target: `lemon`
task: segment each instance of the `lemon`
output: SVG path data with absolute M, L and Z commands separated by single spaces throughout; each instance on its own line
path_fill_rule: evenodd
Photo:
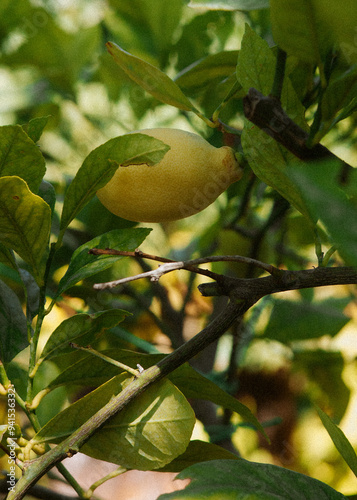
M 242 171 L 231 148 L 227 146 L 217 148 L 211 145 L 199 135 L 176 129 L 159 128 L 138 131 L 161 140 L 171 148 L 159 163 L 153 166 L 143 165 L 137 165 L 119 166 L 111 180 L 97 192 L 98 198 L 106 208 L 116 215 L 132 221 L 145 222 L 160 222 L 176 220 L 190 216 L 201 211 L 213 202 L 231 184 L 241 178 Z

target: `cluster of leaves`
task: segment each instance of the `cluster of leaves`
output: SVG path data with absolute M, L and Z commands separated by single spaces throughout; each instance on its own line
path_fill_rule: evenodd
M 356 7 L 350 1 L 342 18 L 321 2 L 271 0 L 269 9 L 267 0 L 190 1 L 190 7 L 206 7 L 204 13 L 195 13 L 181 0 L 167 1 L 134 0 L 127 2 L 111 0 L 100 15 L 101 21 L 87 26 L 79 14 L 84 6 L 79 1 L 77 29 L 66 29 L 60 10 L 33 6 L 29 0 L 5 1 L 0 5 L 1 64 L 8 78 L 24 75 L 27 86 L 16 85 L 16 91 L 26 97 L 6 109 L 8 119 L 25 124 L 0 126 L 0 373 L 3 393 L 14 382 L 19 406 L 32 424 L 32 432 L 24 431 L 17 457 L 27 459 L 49 443 L 60 443 L 74 433 L 137 378 L 136 366 L 146 369 L 163 359 L 153 346 L 120 327 L 121 322 L 140 328 L 140 316 L 158 298 L 162 308 L 161 316 L 150 315 L 175 346 L 182 344 L 186 305 L 195 299 L 192 277 L 187 280 L 181 310 L 175 309 L 165 288 L 156 283 L 139 290 L 128 286 L 117 299 L 103 293 L 99 300 L 91 289 L 94 280 L 111 278 L 114 269 L 126 270 L 122 255 L 90 255 L 90 248 L 135 251 L 152 231 L 113 217 L 95 200 L 94 193 L 110 179 L 119 165 L 129 163 L 157 164 L 168 149 L 162 142 L 138 133 L 111 138 L 119 132 L 144 127 L 152 113 L 162 126 L 182 123 L 199 131 L 208 124 L 212 144 L 219 144 L 222 134 L 248 163 L 243 180 L 229 189 L 225 201 L 218 203 L 197 237 L 180 252 L 180 259 L 210 252 L 242 254 L 294 269 L 311 262 L 311 247 L 315 248 L 319 265 L 327 265 L 335 250 L 346 265 L 357 266 L 356 181 L 355 171 L 341 172 L 340 161 L 305 164 L 244 118 L 242 99 L 252 86 L 266 96 L 280 86 L 279 96 L 283 109 L 307 135 L 311 147 L 325 137 L 332 145 L 339 139 L 350 149 L 355 142 L 356 100 Z M 166 379 L 149 387 L 81 446 L 81 452 L 132 469 L 174 471 L 193 480 L 188 489 L 161 498 L 235 498 L 253 494 L 255 498 L 344 497 L 323 483 L 282 468 L 245 461 L 211 443 L 190 440 L 195 417 L 186 398 L 207 400 L 241 416 L 244 422 L 262 431 L 261 425 L 245 405 L 187 365 L 182 365 Z M 261 338 L 286 345 L 311 382 L 319 387 L 321 401 L 340 421 L 348 405 L 350 388 L 342 380 L 344 361 L 341 353 L 302 345 L 302 341 L 337 335 L 350 319 L 343 313 L 352 296 L 314 301 L 314 291 L 304 292 L 298 301 L 268 298 L 271 312 Z M 60 301 L 71 303 L 73 296 L 84 301 L 83 309 L 60 323 L 45 340 L 41 337 L 45 318 Z M 357 458 L 349 442 L 328 416 L 319 409 L 321 420 L 352 471 L 357 475 Z M 83 153 L 76 175 L 58 181 L 58 166 L 75 157 L 54 149 L 50 139 L 54 137 Z M 109 113 L 93 113 L 82 102 L 93 90 L 104 89 Z M 255 277 L 256 269 L 217 266 L 216 270 L 248 278 Z M 89 394 L 66 407 L 75 387 L 94 388 Z M 0 428 L 2 450 L 6 450 L 9 429 L 5 422 Z M 76 112 L 90 138 L 82 136 L 70 113 Z M 119 107 L 129 99 L 124 118 L 116 124 Z M 246 328 L 255 328 L 260 311 L 258 306 Z M 225 386 L 231 389 L 236 382 L 236 365 L 233 380 L 225 373 Z M 279 50 L 287 52 L 287 63 L 279 68 Z M 240 37 L 241 50 L 229 50 L 233 43 Z M 233 351 L 231 361 L 237 363 L 242 355 Z M 280 49 L 267 45 L 272 36 Z M 170 105 L 171 116 L 160 117 Z M 59 280 L 57 270 L 66 267 Z M 326 372 L 321 376 L 321 358 Z

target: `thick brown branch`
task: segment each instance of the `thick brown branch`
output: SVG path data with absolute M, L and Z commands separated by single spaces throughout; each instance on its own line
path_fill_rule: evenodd
M 297 157 L 304 161 L 313 161 L 327 159 L 336 159 L 337 157 L 321 144 L 317 144 L 310 148 L 307 145 L 308 134 L 295 123 L 286 113 L 282 107 L 280 101 L 274 97 L 269 96 L 265 96 L 255 89 L 250 87 L 247 95 L 243 99 L 245 117 L 285 147 Z M 343 165 L 344 170 L 352 167 L 339 159 Z
M 248 279 L 226 278 L 223 288 L 221 284 L 215 283 L 210 283 L 199 285 L 199 290 L 204 296 L 221 295 L 228 295 L 233 296 L 237 299 L 252 300 L 258 300 L 263 296 L 284 291 L 335 285 L 353 284 L 357 284 L 357 269 L 349 267 L 330 268 L 322 267 L 318 267 L 310 270 L 289 271 L 280 270 L 278 274 L 260 278 Z

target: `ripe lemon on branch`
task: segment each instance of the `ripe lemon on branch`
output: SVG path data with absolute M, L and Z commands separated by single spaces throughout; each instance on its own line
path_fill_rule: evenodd
M 242 177 L 242 170 L 235 157 L 234 152 L 230 147 L 224 146 L 217 148 L 211 145 L 199 135 L 176 129 L 159 128 L 138 131 L 160 140 L 171 147 L 159 163 L 153 166 L 143 165 L 135 165 L 119 166 L 111 180 L 97 192 L 98 198 L 106 208 L 116 215 L 132 221 L 145 222 L 160 222 L 176 220 L 190 216 L 201 211 L 213 202 L 228 186 Z

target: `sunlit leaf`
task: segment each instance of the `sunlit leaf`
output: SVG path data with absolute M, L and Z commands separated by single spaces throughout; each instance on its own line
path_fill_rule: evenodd
M 107 42 L 106 46 L 115 61 L 135 82 L 160 101 L 186 111 L 197 111 L 191 102 L 183 93 L 178 85 L 159 69 L 137 57 L 125 51 L 113 42 Z
M 250 410 L 235 398 L 227 393 L 213 382 L 200 374 L 189 365 L 184 364 L 170 374 L 168 378 L 180 389 L 187 398 L 191 399 L 205 399 L 225 408 L 227 408 L 239 414 L 245 421 L 250 423 L 257 430 L 265 434 L 264 429 Z M 80 360 L 69 367 L 50 384 L 50 387 L 54 387 L 71 382 L 80 384 L 96 386 L 104 382 L 118 373 L 118 367 L 109 364 L 103 360 L 90 356 Z M 163 359 L 164 355 L 160 354 L 152 354 L 148 355 L 120 349 L 105 351 L 108 356 L 134 368 L 138 362 L 144 369 L 148 368 Z
M 103 334 L 105 330 L 113 327 L 124 320 L 130 313 L 119 309 L 114 309 L 91 314 L 80 313 L 65 320 L 55 329 L 43 348 L 41 355 L 41 360 L 48 359 L 67 349 L 68 351 L 70 342 L 75 342 L 85 346 Z
M 131 228 L 125 229 L 114 230 L 99 236 L 77 248 L 73 254 L 68 269 L 60 282 L 56 294 L 56 298 L 60 295 L 67 289 L 84 279 L 108 268 L 115 262 L 124 257 L 117 255 L 104 255 L 98 256 L 90 254 L 89 250 L 93 248 L 118 250 L 125 251 L 134 251 L 143 242 L 147 235 L 151 232 L 151 228 Z
M 0 360 L 4 363 L 8 363 L 29 344 L 28 337 L 27 322 L 20 302 L 16 294 L 2 281 L 0 281 Z
M 92 436 L 81 449 L 82 452 L 95 458 L 115 463 L 129 469 L 150 470 L 162 467 L 184 452 L 189 442 L 195 421 L 195 416 L 191 407 L 180 391 L 168 380 L 163 380 L 149 387 Z M 34 442 L 59 442 L 76 430 L 133 380 L 124 373 L 113 378 L 66 409 L 46 424 L 34 438 Z
M 36 194 L 46 170 L 45 165 L 45 161 L 38 147 L 19 125 L 12 125 L 0 127 L 0 176 L 17 176 L 26 181 L 31 191 Z
M 357 478 L 357 456 L 351 444 L 341 429 L 331 420 L 329 416 L 318 407 L 316 407 L 321 420 L 325 428 L 329 434 L 337 449 L 352 471 Z
M 44 270 L 44 266 L 43 257 L 48 248 L 48 240 L 50 232 L 51 220 L 51 212 L 50 208 L 44 200 L 30 191 L 26 183 L 18 177 L 13 176 L 0 178 L 0 241 L 20 255 L 22 259 L 32 266 L 37 282 L 41 283 Z
M 143 163 L 152 165 L 160 161 L 164 155 L 170 148 L 161 141 L 144 134 L 134 133 L 117 137 L 112 139 L 95 149 L 87 156 L 70 185 L 65 196 L 61 220 L 61 229 L 63 232 L 73 219 L 78 213 L 94 195 L 96 191 L 105 185 L 113 176 L 119 165 L 132 164 L 139 164 Z
M 341 500 L 345 498 L 343 495 L 322 482 L 299 473 L 275 465 L 250 462 L 242 459 L 237 461 L 231 460 L 217 460 L 193 465 L 179 474 L 176 478 L 192 480 L 184 490 L 162 495 L 157 500 L 202 500 L 244 500 L 248 499 L 255 500 L 304 500 L 308 499 L 331 500 Z

